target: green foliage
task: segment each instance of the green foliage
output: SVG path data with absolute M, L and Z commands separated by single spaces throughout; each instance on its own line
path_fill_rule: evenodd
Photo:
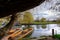
M 29 12 L 24 12 L 24 13 L 23 17 L 21 14 L 17 14 L 18 18 L 17 16 L 18 19 L 18 22 L 21 23 L 32 23 L 34 20 L 33 15 Z
M 50 24 L 60 24 L 60 22 L 49 22 L 45 21 L 47 22 L 33 22 L 33 24 L 39 24 L 43 25 Z
M 8 21 L 10 21 L 11 17 L 9 16 L 8 16 L 4 18 Z
M 17 39 L 20 40 L 32 40 L 29 38 L 23 38 L 21 39 Z
M 60 18 L 57 18 L 57 22 L 59 22 L 60 24 Z
M 43 18 L 39 21 L 41 22 L 45 22 L 46 20 L 46 18 Z
M 32 23 L 34 21 L 33 16 L 30 12 L 26 12 L 24 13 L 23 22 L 26 23 Z
M 19 14 L 18 12 L 17 16 L 17 20 L 20 24 L 21 23 L 23 22 L 23 18 L 22 20 L 23 16 L 22 18 L 21 13 Z
M 55 36 L 54 34 L 54 37 L 60 39 L 60 34 L 56 34 Z

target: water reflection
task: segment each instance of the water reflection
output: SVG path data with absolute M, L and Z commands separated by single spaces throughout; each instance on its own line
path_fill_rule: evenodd
M 58 27 L 60 27 L 60 24 L 57 24 Z
M 36 28 L 39 29 L 40 29 L 40 26 L 42 25 L 36 25 Z
M 41 26 L 44 30 L 47 26 L 45 25 L 41 25 Z
M 60 34 L 60 24 L 48 24 L 46 25 L 31 25 L 34 29 L 33 33 L 32 33 L 31 37 L 35 37 L 46 36 L 52 35 L 52 29 L 56 30 L 53 32 L 56 34 Z M 19 26 L 19 28 L 23 28 L 26 26 L 22 25 L 22 27 Z M 14 28 L 15 28 L 15 27 L 14 26 Z M 16 26 L 16 28 L 17 28 L 17 27 Z
M 39 25 L 38 29 L 36 25 L 32 25 L 32 26 L 34 29 L 33 33 L 32 33 L 31 37 L 39 37 L 44 35 L 47 36 L 52 35 L 52 29 L 55 29 L 54 33 L 55 31 L 55 34 L 60 34 L 60 26 L 59 28 L 58 24 L 48 24 L 46 25 Z M 44 28 L 41 27 L 43 26 Z

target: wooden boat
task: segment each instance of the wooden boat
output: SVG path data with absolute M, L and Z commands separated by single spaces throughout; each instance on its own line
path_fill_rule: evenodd
M 12 39 L 17 36 L 21 34 L 23 32 L 21 30 L 17 30 L 17 31 L 9 35 L 4 37 L 2 40 L 8 40 Z
M 11 39 L 12 40 L 16 37 L 18 36 L 21 37 L 18 39 L 20 39 L 26 36 L 32 32 L 33 30 L 33 28 L 28 28 L 30 29 L 26 29 L 22 31 L 20 30 L 17 31 L 12 34 L 9 35 L 5 37 L 5 39 L 10 40 Z M 21 36 L 19 36 L 19 35 L 20 35 Z
M 11 34 L 21 29 L 18 28 L 16 29 L 12 29 L 6 34 Z
M 14 29 L 12 30 L 11 30 L 6 34 L 11 34 L 15 32 L 17 30 Z
M 30 29 L 26 29 L 22 31 L 15 34 L 11 35 L 8 39 L 14 40 L 16 36 L 17 38 L 17 36 L 21 37 L 19 39 L 23 38 L 30 34 L 33 30 L 33 28 L 28 28 Z M 20 35 L 21 36 L 19 36 L 19 35 Z
M 10 36 L 12 38 L 13 38 L 20 35 L 22 32 L 23 31 L 19 31 L 15 33 Z
M 33 31 L 33 28 L 29 28 L 29 29 L 24 30 L 20 37 L 19 38 L 19 39 L 23 38 L 29 34 Z
M 17 33 L 11 34 L 10 38 L 11 37 L 12 38 L 16 37 L 20 35 L 21 37 L 25 36 L 24 37 L 30 33 L 31 33 L 33 29 L 31 28 L 27 29 L 24 29 L 26 30 L 15 32 Z

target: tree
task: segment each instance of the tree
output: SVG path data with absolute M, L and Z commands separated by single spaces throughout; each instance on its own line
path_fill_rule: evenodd
M 34 21 L 33 16 L 30 12 L 26 12 L 24 13 L 23 22 L 25 24 L 29 24 L 33 22 Z M 29 25 L 25 25 L 26 28 L 29 28 L 31 26 Z
M 14 24 L 14 23 L 17 19 L 17 15 L 15 14 L 14 13 L 11 17 L 11 19 L 7 25 L 0 29 L 0 39 L 12 28 Z
M 26 12 L 24 13 L 23 22 L 26 23 L 32 23 L 34 21 L 33 16 L 30 12 Z
M 12 16 L 8 16 L 3 19 L 6 19 L 6 21 L 10 21 L 11 17 Z
M 15 0 L 15 1 L 11 1 L 12 0 L 6 1 L 4 0 L 3 1 L 1 0 L 0 2 L 2 2 L 0 3 L 1 5 L 0 6 L 1 9 L 0 9 L 1 11 L 0 11 L 0 19 L 1 17 L 5 17 L 5 16 L 13 15 L 11 16 L 11 19 L 10 22 L 6 26 L 0 29 L 0 38 L 2 35 L 1 35 L 3 33 L 4 34 L 4 32 L 10 29 L 13 27 L 13 25 L 16 19 L 16 14 L 17 12 L 21 12 L 30 9 L 40 4 L 46 0 L 43 0 L 41 1 L 41 0 L 37 0 L 36 1 L 34 0 L 32 1 L 32 0 L 29 1 L 27 0 L 24 1 L 23 0 Z M 5 4 L 4 6 L 3 4 Z M 31 5 L 31 4 L 33 4 Z M 24 8 L 22 9 L 22 8 Z M 23 4 L 24 3 L 24 4 Z M 3 6 L 2 5 L 3 5 Z M 8 6 L 7 6 L 8 5 Z M 0 39 L 1 39 L 1 38 Z
M 23 22 L 23 18 L 21 13 L 18 13 L 17 16 L 17 21 L 21 24 Z
M 43 18 L 39 21 L 44 22 L 46 21 L 46 18 Z
M 60 22 L 60 18 L 57 18 L 57 20 L 56 20 L 59 24 Z

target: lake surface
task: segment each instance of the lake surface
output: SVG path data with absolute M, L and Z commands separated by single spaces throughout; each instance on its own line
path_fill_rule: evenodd
M 56 30 L 53 32 L 56 34 L 60 34 L 60 24 L 48 24 L 46 25 L 31 25 L 34 29 L 31 35 L 31 37 L 35 37 L 46 36 L 52 35 L 52 29 Z M 24 25 L 20 28 L 24 28 L 25 26 Z

